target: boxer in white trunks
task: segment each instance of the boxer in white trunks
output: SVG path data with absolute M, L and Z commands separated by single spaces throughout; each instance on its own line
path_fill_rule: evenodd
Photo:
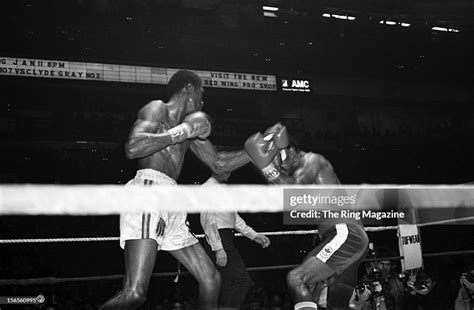
M 201 79 L 195 73 L 181 69 L 172 76 L 167 86 L 170 99 L 167 103 L 159 100 L 151 101 L 140 110 L 126 143 L 126 156 L 130 159 L 138 159 L 139 169 L 134 179 L 129 182 L 131 186 L 174 184 L 180 174 L 186 152 L 189 149 L 216 174 L 232 171 L 250 162 L 246 151 L 224 152 L 217 152 L 211 142 L 207 139 L 211 131 L 211 124 L 207 115 L 200 111 L 203 106 L 202 96 L 204 91 Z M 185 222 L 186 212 L 162 212 L 157 210 L 157 213 L 139 214 L 121 214 L 120 225 L 121 234 L 120 243 L 124 249 L 125 263 L 125 272 L 122 290 L 103 305 L 100 309 L 134 309 L 143 304 L 146 299 L 150 279 L 155 263 L 157 250 L 169 251 L 199 282 L 199 306 L 201 310 L 216 309 L 220 285 L 220 275 L 202 247 L 190 233 Z

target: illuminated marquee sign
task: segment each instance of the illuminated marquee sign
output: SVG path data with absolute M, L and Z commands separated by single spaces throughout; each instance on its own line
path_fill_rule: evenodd
M 303 92 L 310 93 L 311 91 L 311 81 L 307 79 L 291 79 L 282 78 L 280 81 L 281 90 L 284 91 L 299 92 Z
M 122 65 L 48 60 L 16 58 L 0 57 L 0 75 L 46 78 L 71 79 L 78 80 L 119 82 L 156 84 L 167 84 L 172 75 L 180 69 Z M 269 91 L 276 91 L 276 77 L 272 75 L 266 75 L 247 73 L 226 72 L 195 70 L 191 70 L 201 77 L 205 87 L 212 87 L 232 89 L 258 90 Z

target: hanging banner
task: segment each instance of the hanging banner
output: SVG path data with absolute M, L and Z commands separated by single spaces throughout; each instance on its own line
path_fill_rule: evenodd
M 51 60 L 16 58 L 0 57 L 0 75 L 46 78 L 69 79 L 95 81 L 102 81 L 136 83 L 157 84 L 167 84 L 172 75 L 180 69 L 172 68 L 166 68 L 109 64 L 79 62 Z M 246 73 L 195 70 L 191 70 L 200 76 L 203 81 L 204 87 L 215 87 L 219 88 L 272 91 L 277 91 L 276 76 L 269 75 Z
M 423 266 L 422 257 L 421 240 L 417 225 L 407 224 L 401 224 L 398 226 L 399 234 L 399 243 L 400 255 L 405 258 L 401 260 L 402 264 L 402 272 L 409 270 L 421 268 Z

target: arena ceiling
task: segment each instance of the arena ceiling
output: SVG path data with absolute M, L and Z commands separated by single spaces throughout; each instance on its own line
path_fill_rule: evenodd
M 75 0 L 59 1 L 22 0 L 5 2 L 3 11 L 9 13 L 0 22 L 0 30 L 4 43 L 0 48 L 0 55 L 56 59 L 199 68 L 245 70 L 273 73 L 356 75 L 361 76 L 417 78 L 433 78 L 433 73 L 444 72 L 443 76 L 463 78 L 472 70 L 474 7 L 473 1 L 411 0 L 384 1 L 376 0 L 353 1 L 343 0 L 327 1 L 305 0 L 236 0 L 152 0 L 130 1 L 99 0 L 95 1 Z M 264 7 L 278 8 L 269 12 Z M 447 31 L 434 30 L 434 26 Z

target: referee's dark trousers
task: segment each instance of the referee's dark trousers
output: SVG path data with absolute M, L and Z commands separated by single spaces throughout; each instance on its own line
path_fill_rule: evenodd
M 234 235 L 235 231 L 232 229 L 218 229 L 223 247 L 227 255 L 227 263 L 224 267 L 216 266 L 221 275 L 221 286 L 218 303 L 219 309 L 239 309 L 244 303 L 251 284 L 251 280 L 239 251 L 236 248 L 234 244 Z M 215 254 L 211 250 L 214 261 L 215 264 Z M 205 248 L 210 252 L 210 246 Z

